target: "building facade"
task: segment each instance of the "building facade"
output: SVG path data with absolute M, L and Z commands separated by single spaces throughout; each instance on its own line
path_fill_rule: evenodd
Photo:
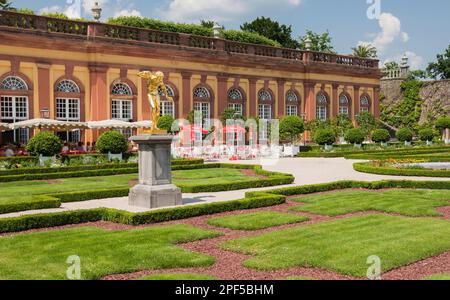
M 277 118 L 287 115 L 299 115 L 307 120 L 332 118 L 341 113 L 348 114 L 352 119 L 363 110 L 379 116 L 380 71 L 377 60 L 363 59 L 347 56 L 279 48 L 234 42 L 220 39 L 118 26 L 92 22 L 81 22 L 0 11 L 0 121 L 8 123 L 45 116 L 54 119 L 68 121 L 94 121 L 112 119 L 131 121 L 149 120 L 150 110 L 145 83 L 136 75 L 141 70 L 161 71 L 165 72 L 168 92 L 174 99 L 174 103 L 167 102 L 164 94 L 161 113 L 184 119 L 191 110 L 201 111 L 208 118 L 218 118 L 221 112 L 229 106 L 246 117 L 255 116 L 265 119 Z M 99 133 L 96 129 L 82 132 L 57 133 L 67 140 L 95 141 Z M 25 130 L 2 133 L 2 142 L 25 142 L 32 133 Z

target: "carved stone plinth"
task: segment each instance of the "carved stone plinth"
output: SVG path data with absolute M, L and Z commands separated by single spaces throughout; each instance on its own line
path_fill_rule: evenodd
M 131 188 L 129 196 L 129 205 L 146 208 L 155 208 L 182 205 L 182 201 L 181 190 L 172 184 L 171 167 L 171 145 L 173 137 L 168 135 L 158 135 L 145 134 L 132 137 L 131 140 L 139 145 L 139 184 Z

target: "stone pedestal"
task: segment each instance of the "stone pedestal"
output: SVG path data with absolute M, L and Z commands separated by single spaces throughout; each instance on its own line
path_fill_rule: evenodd
M 171 145 L 173 137 L 168 135 L 157 135 L 146 134 L 132 137 L 131 140 L 139 145 L 139 184 L 132 188 L 129 195 L 129 205 L 146 208 L 155 208 L 182 205 L 182 201 L 181 190 L 172 184 L 171 165 Z

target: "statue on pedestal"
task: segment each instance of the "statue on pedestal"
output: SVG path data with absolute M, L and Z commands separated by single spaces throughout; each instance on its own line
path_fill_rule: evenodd
M 148 99 L 152 111 L 151 116 L 152 126 L 150 130 L 144 133 L 157 134 L 167 134 L 167 132 L 159 129 L 158 126 L 158 122 L 160 118 L 160 103 L 161 105 L 160 96 L 160 91 L 165 95 L 167 99 L 173 102 L 173 98 L 168 95 L 167 87 L 164 82 L 164 74 L 159 71 L 154 73 L 149 71 L 143 71 L 138 73 L 138 76 L 144 79 L 146 79 L 147 83 L 148 93 Z

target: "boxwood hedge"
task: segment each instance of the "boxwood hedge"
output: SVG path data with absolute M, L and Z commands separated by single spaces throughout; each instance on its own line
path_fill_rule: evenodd
M 372 163 L 355 163 L 353 166 L 354 170 L 365 173 L 375 174 L 382 175 L 405 176 L 410 176 L 433 177 L 450 177 L 450 170 L 441 170 L 419 169 L 398 168 L 392 167 L 380 167 L 372 165 Z

